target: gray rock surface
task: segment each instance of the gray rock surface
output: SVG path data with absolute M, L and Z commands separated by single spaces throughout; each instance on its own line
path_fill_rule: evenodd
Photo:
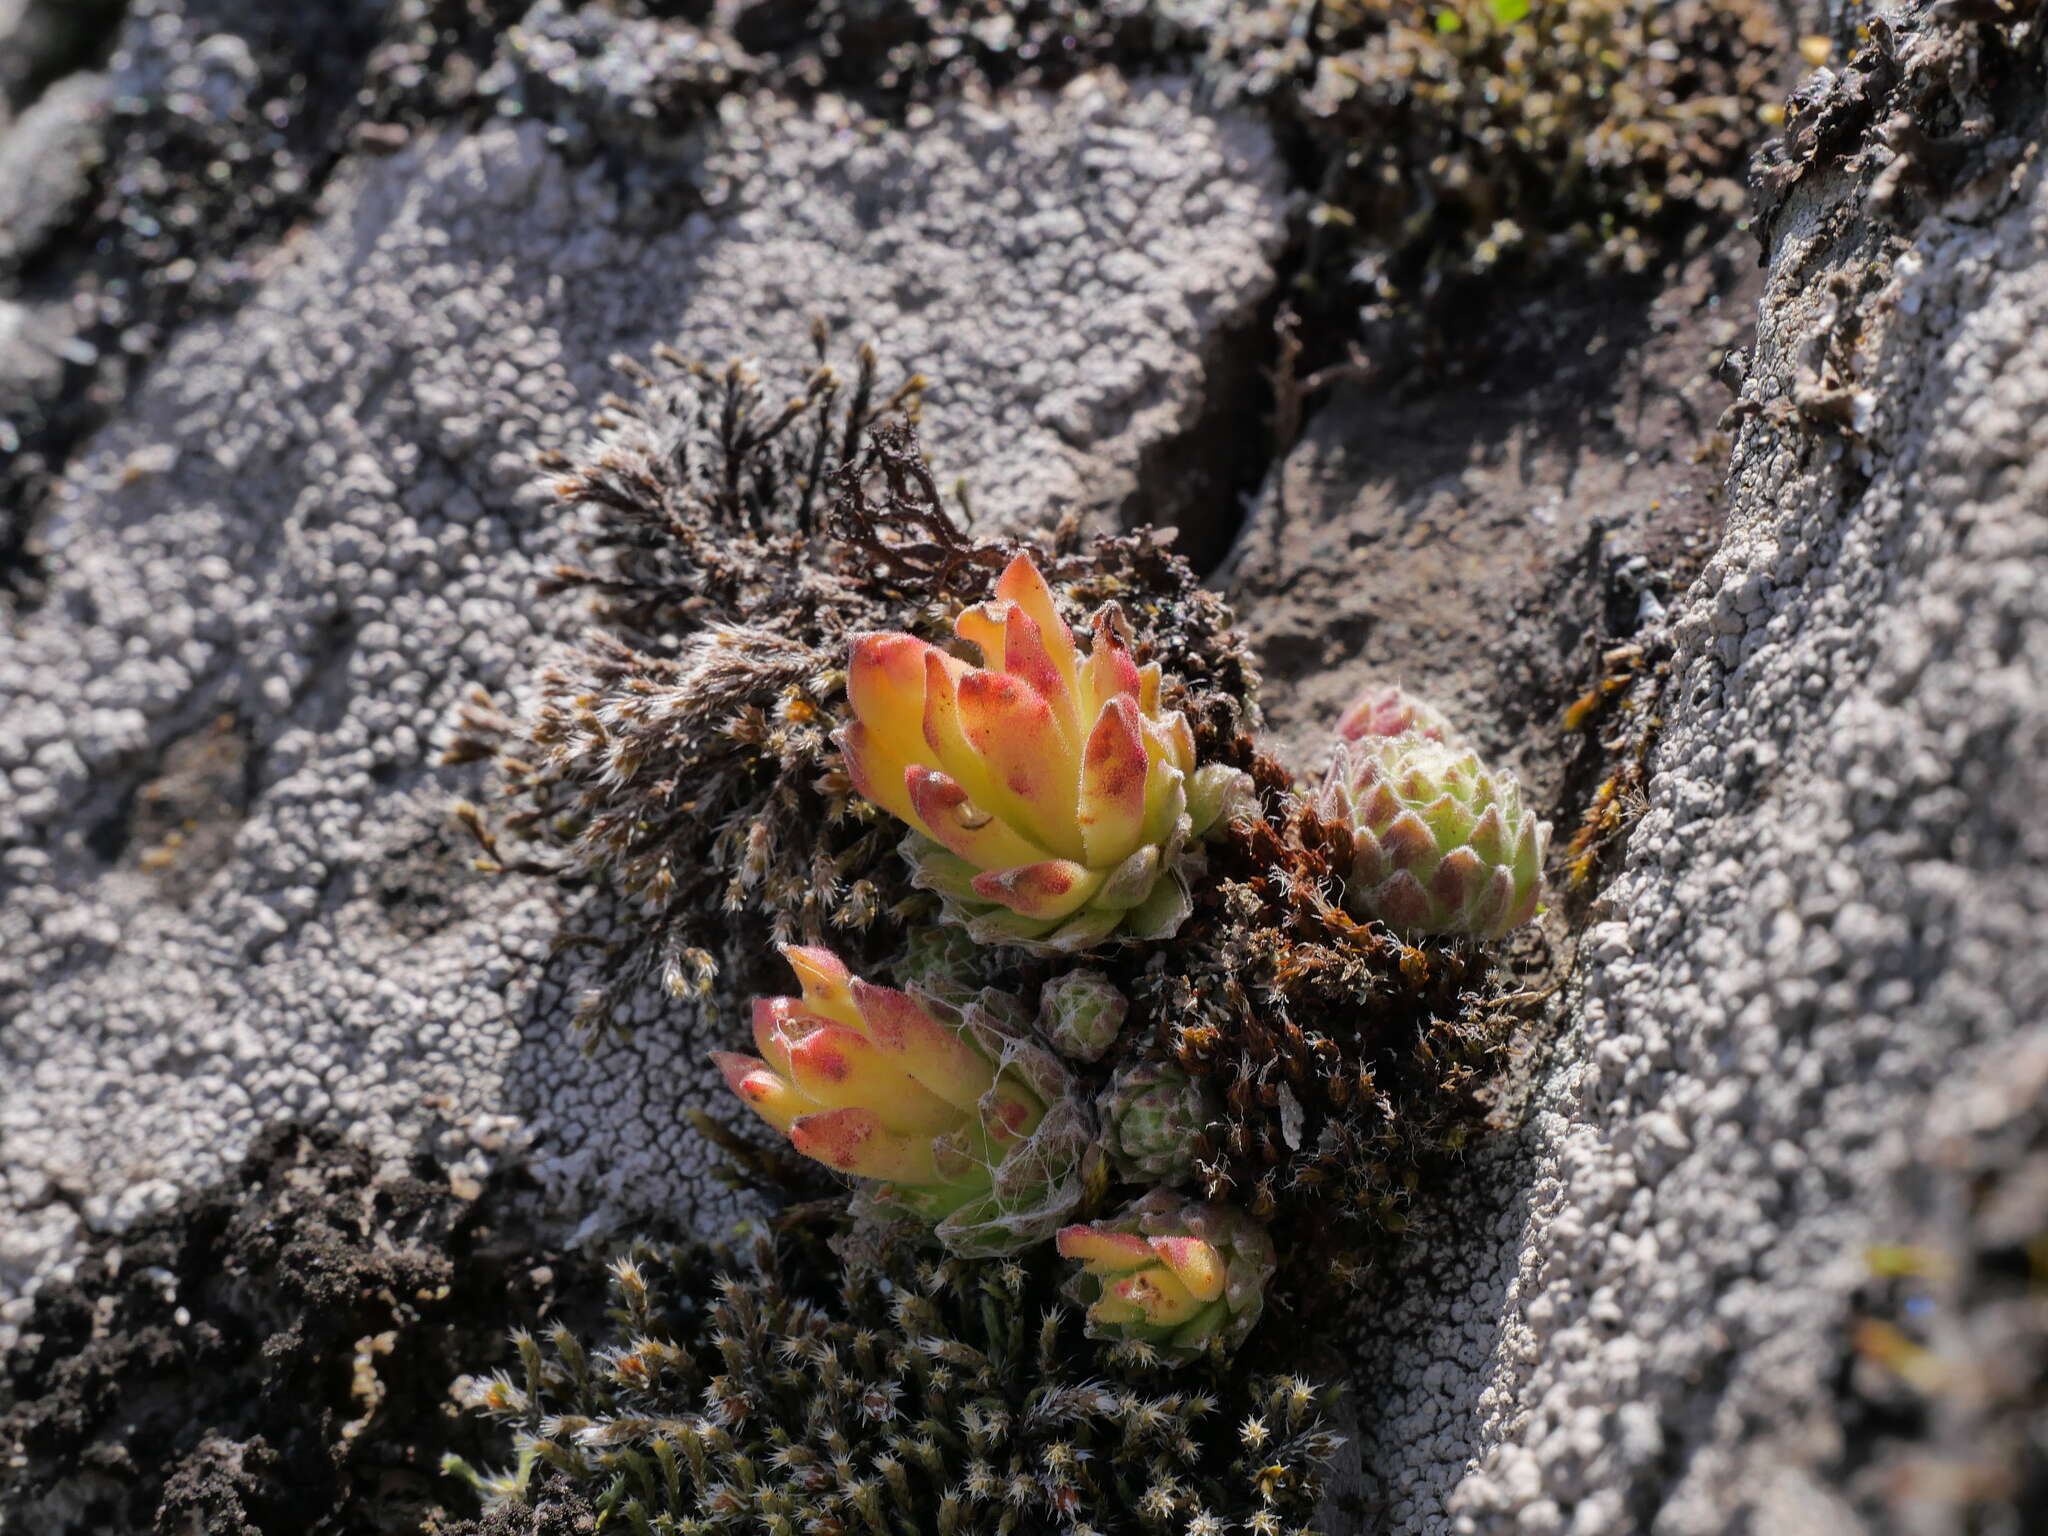
M 122 0 L 0 0 L 0 130 L 29 106 L 49 83 L 81 67 L 105 47 L 118 21 Z
M 395 157 L 349 161 L 328 188 L 319 220 L 266 260 L 262 285 L 236 312 L 191 324 L 74 465 L 47 526 L 48 594 L 0 650 L 0 1293 L 19 1295 L 64 1255 L 82 1223 L 113 1224 L 227 1168 L 264 1124 L 288 1117 L 336 1123 L 385 1154 L 437 1150 L 460 1180 L 520 1148 L 564 1212 L 591 1220 L 661 1209 L 716 1223 L 731 1206 L 677 1112 L 708 1084 L 712 1027 L 671 1010 L 627 1045 L 585 1055 L 566 1031 L 565 973 L 548 959 L 565 917 L 549 889 L 468 875 L 446 806 L 470 781 L 428 767 L 457 701 L 476 683 L 509 694 L 578 615 L 531 596 L 535 577 L 567 548 L 532 479 L 532 455 L 586 432 L 612 356 L 667 343 L 715 361 L 744 352 L 804 374 L 811 314 L 931 378 L 929 445 L 944 472 L 969 476 L 984 520 L 1036 523 L 1069 506 L 1116 510 L 1139 461 L 1198 425 L 1207 354 L 1270 290 L 1286 206 L 1283 176 L 1266 129 L 1197 107 L 1184 87 L 1087 78 L 1063 92 L 944 107 L 915 134 L 870 123 L 829 98 L 806 110 L 759 98 L 687 154 L 687 177 L 709 206 L 685 217 L 621 191 L 602 164 L 567 164 L 536 124 L 425 138 Z
M 91 189 L 91 175 L 100 155 L 100 116 L 106 108 L 110 81 L 101 73 L 80 71 L 53 84 L 0 138 L 0 275 L 8 272 L 33 253 L 78 212 Z
M 1364 1460 L 1396 1532 L 1706 1533 L 1866 1531 L 1844 1485 L 1860 1454 L 1837 1400 L 1869 1244 L 1903 1240 L 1918 1224 L 1895 1192 L 2015 1053 L 2039 1052 L 2048 1029 L 2048 830 L 2048 413 L 2048 193 L 2037 99 L 1952 172 L 1907 164 L 1876 135 L 1852 136 L 1808 165 L 1771 227 L 1770 276 L 1732 464 L 1726 541 L 1673 614 L 1678 647 L 1666 729 L 1625 870 L 1581 944 L 1578 983 L 1522 1133 L 1476 1165 L 1454 1232 L 1416 1246 L 1362 1362 Z M 1917 21 L 1902 32 L 1900 73 L 1942 111 L 1989 115 L 1976 90 L 1983 35 Z M 1961 1531 L 1961 1505 L 1934 1500 L 1913 1530 Z
M 0 452 L 14 453 L 22 441 L 17 423 L 29 419 L 62 392 L 67 354 L 77 356 L 69 313 L 61 307 L 47 304 L 31 306 L 0 297 Z
M 1136 505 L 1142 466 L 1171 461 L 1218 406 L 1218 365 L 1274 283 L 1286 180 L 1262 129 L 1205 111 L 1182 87 L 1084 80 L 1065 93 L 949 105 L 910 133 L 839 106 L 724 101 L 717 135 L 665 145 L 665 169 L 631 178 L 560 154 L 541 124 L 422 134 L 396 156 L 347 160 L 310 223 L 256 261 L 253 297 L 184 331 L 73 466 L 49 521 L 47 601 L 11 621 L 0 656 L 0 1317 L 77 1242 L 223 1172 L 268 1122 L 336 1123 L 386 1156 L 433 1150 L 459 1187 L 507 1157 L 534 1168 L 560 1216 L 599 1227 L 649 1209 L 730 1214 L 678 1112 L 709 1086 L 701 1049 L 731 1026 L 652 1003 L 634 1041 L 586 1056 L 565 1031 L 577 974 L 549 946 L 587 916 L 536 883 L 469 876 L 445 806 L 475 781 L 427 766 L 471 685 L 511 695 L 579 616 L 530 592 L 565 541 L 530 477 L 531 454 L 584 433 L 612 355 L 667 342 L 715 360 L 739 351 L 800 371 L 811 313 L 932 377 L 929 446 L 992 523 Z M 1772 218 L 1758 342 L 1736 418 L 1725 544 L 1668 618 L 1677 646 L 1667 725 L 1624 871 L 1581 940 L 1516 1133 L 1482 1149 L 1388 1274 L 1355 1374 L 1356 1473 L 1380 1527 L 1399 1533 L 1855 1532 L 1871 1528 L 1867 1450 L 1840 1399 L 1869 1244 L 1914 1238 L 1930 1218 L 1912 1193 L 1950 1141 L 2041 1138 L 2047 1020 L 2048 583 L 2048 198 L 2038 101 L 1976 142 L 1983 31 L 1914 24 L 1902 31 L 1902 70 L 1965 143 L 1917 164 L 1835 80 L 1800 123 L 1837 126 Z M 1494 415 L 1510 451 L 1477 459 L 1355 396 L 1334 402 L 1291 463 L 1300 518 L 1236 565 L 1250 624 L 1277 674 L 1324 669 L 1278 711 L 1297 745 L 1358 680 L 1395 674 L 1446 692 L 1467 717 L 1563 684 L 1569 636 L 1528 637 L 1549 602 L 1565 627 L 1595 621 L 1573 550 L 1604 525 L 1647 549 L 1663 526 L 1641 499 L 1684 478 L 1680 534 L 1712 521 L 1692 467 L 1644 475 L 1625 454 L 1707 434 L 1689 365 L 1667 346 L 1622 427 L 1561 444 L 1521 400 Z M 0 312 L 0 343 L 47 394 L 63 336 L 24 307 Z M 1406 470 L 1362 494 L 1373 435 L 1397 439 Z M 1460 610 L 1458 586 L 1491 565 L 1521 574 Z M 1558 794 L 1570 765 L 1546 747 L 1524 760 Z M 1387 565 L 1370 583 L 1342 576 L 1362 553 Z M 1718 320 L 1671 343 L 1723 348 Z

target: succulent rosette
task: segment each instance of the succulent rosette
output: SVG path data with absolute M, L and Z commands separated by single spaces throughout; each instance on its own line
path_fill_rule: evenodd
M 1338 737 L 1347 742 L 1376 737 L 1390 737 L 1410 733 L 1438 741 L 1457 742 L 1457 734 L 1440 711 L 1397 685 L 1372 686 L 1357 696 L 1340 717 L 1335 730 Z
M 960 614 L 955 633 L 980 651 L 980 668 L 906 633 L 865 633 L 852 645 L 847 688 L 854 719 L 838 736 L 855 789 L 913 829 L 904 846 L 917 885 L 941 896 L 948 916 L 980 942 L 1018 945 L 1043 953 L 1074 953 L 1110 938 L 1157 939 L 1174 933 L 1191 910 L 1185 880 L 1196 837 L 1227 815 L 1249 784 L 1236 769 L 1196 765 L 1194 739 L 1184 716 L 1161 705 L 1162 677 L 1157 664 L 1138 665 L 1121 611 L 1110 603 L 1093 615 L 1089 650 L 1082 654 L 1031 557 L 1020 553 L 1000 576 L 993 599 Z
M 1118 1174 L 1134 1182 L 1174 1182 L 1185 1176 L 1193 1164 L 1197 1136 L 1222 1115 L 1222 1107 L 1212 1088 L 1174 1063 L 1146 1060 L 1126 1068 L 1113 1079 L 1101 1106 L 1106 1143 Z
M 1057 1238 L 1060 1254 L 1084 1266 L 1065 1286 L 1065 1295 L 1085 1309 L 1089 1336 L 1106 1341 L 1139 1341 L 1155 1347 L 1174 1363 L 1235 1349 L 1252 1330 L 1263 1310 L 1264 1290 L 1276 1267 L 1274 1247 L 1264 1226 L 1238 1209 L 1209 1202 L 1185 1201 L 1168 1190 L 1153 1190 L 1109 1223 L 1063 1227 Z
M 977 943 L 961 928 L 947 924 L 920 924 L 907 935 L 904 951 L 893 967 L 896 975 L 906 989 L 958 1005 L 980 990 L 984 967 L 992 952 Z
M 1101 1059 L 1115 1042 L 1129 1012 L 1129 1000 L 1103 973 L 1086 969 L 1067 972 L 1047 982 L 1040 993 L 1039 1030 L 1066 1059 L 1092 1063 Z
M 861 1197 L 879 1213 L 902 1213 L 929 1224 L 948 1251 L 967 1258 L 1005 1254 L 1050 1236 L 1081 1200 L 1092 1147 L 1089 1122 L 1056 1055 L 1031 1041 L 1013 1003 L 988 990 L 959 1007 L 862 981 L 825 949 L 791 946 L 781 950 L 800 979 L 803 996 L 758 999 L 753 1022 L 758 1058 L 722 1052 L 713 1055 L 732 1090 L 803 1155 L 866 1182 Z
M 1356 850 L 1345 883 L 1345 903 L 1360 916 L 1378 918 L 1399 932 L 1497 938 L 1529 919 L 1537 909 L 1548 827 L 1525 808 L 1514 776 L 1490 771 L 1470 749 L 1412 733 L 1365 737 L 1340 745 L 1315 807 L 1322 817 L 1349 826 Z

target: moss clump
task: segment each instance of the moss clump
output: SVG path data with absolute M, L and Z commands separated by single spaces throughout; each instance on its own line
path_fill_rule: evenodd
M 499 812 L 460 808 L 493 871 L 511 869 L 599 887 L 625 905 L 623 930 L 597 948 L 600 981 L 585 996 L 583 1023 L 613 1019 L 648 982 L 674 995 L 706 995 L 722 971 L 741 989 L 772 978 L 771 942 L 832 940 L 852 961 L 893 960 L 935 909 L 894 854 L 901 827 L 854 795 L 830 735 L 845 717 L 845 662 L 852 634 L 894 627 L 941 639 L 960 610 L 981 599 L 1017 543 L 969 537 L 943 502 L 913 429 L 922 380 L 912 375 L 884 394 L 871 350 L 848 377 L 827 366 L 821 331 L 818 368 L 789 395 L 772 394 L 750 366 L 715 369 L 665 353 L 649 369 L 620 359 L 638 398 L 608 400 L 591 445 L 544 461 L 582 557 L 557 569 L 542 592 L 586 596 L 593 633 L 539 671 L 534 706 L 521 716 L 479 691 L 447 762 L 492 761 Z M 1147 531 L 1091 540 L 1085 555 L 1078 524 L 1055 530 L 1048 569 L 1091 603 L 1117 596 L 1131 612 L 1142 650 L 1182 679 L 1171 700 L 1209 741 L 1238 735 L 1255 714 L 1256 675 L 1224 604 Z
M 1154 1024 L 1154 1049 L 1216 1090 L 1224 1112 L 1194 1140 L 1195 1176 L 1208 1198 L 1240 1203 L 1257 1215 L 1322 1227 L 1348 1216 L 1370 1230 L 1397 1231 L 1408 1225 L 1408 1204 L 1431 1165 L 1461 1149 L 1482 1119 L 1508 1031 L 1487 1000 L 1488 960 L 1470 943 L 1432 939 L 1406 944 L 1375 923 L 1357 923 L 1330 896 L 1349 851 L 1343 832 L 1294 802 L 1283 814 L 1238 827 L 1215 853 L 1211 884 L 1186 943 L 1170 964 L 1132 977 L 1133 995 Z M 1277 770 L 1262 762 L 1261 775 L 1270 784 Z
M 1538 278 L 1570 263 L 1604 271 L 1640 272 L 1702 215 L 1731 216 L 1746 203 L 1741 176 L 1757 116 L 1779 66 L 1782 28 L 1760 0 L 1290 0 L 1246 6 L 1228 0 L 1165 0 L 1161 9 L 1207 26 L 1211 68 L 1228 93 L 1264 100 L 1304 131 L 1325 166 L 1307 279 L 1362 302 L 1367 323 L 1422 309 L 1441 316 L 1509 277 Z
M 40 1536 L 203 1530 L 213 1536 L 319 1531 L 355 1536 L 419 1530 L 450 1492 L 434 1473 L 444 1451 L 476 1456 L 493 1445 L 489 1426 L 444 1412 L 449 1378 L 499 1347 L 506 1328 L 569 1295 L 602 1291 L 601 1265 L 538 1245 L 519 1214 L 528 1197 L 516 1178 L 494 1177 L 473 1200 L 451 1193 L 447 1170 L 422 1157 L 412 1168 L 386 1168 L 336 1134 L 280 1127 L 262 1135 L 234 1176 L 83 1246 L 70 1276 L 39 1289 L 16 1344 L 0 1360 L 0 1520 Z
M 849 634 L 894 614 L 895 573 L 840 557 L 826 527 L 830 479 L 850 466 L 871 425 L 914 412 L 921 381 L 913 375 L 882 395 L 873 351 L 863 351 L 850 378 L 827 366 L 821 330 L 818 366 L 793 394 L 771 396 L 754 370 L 737 362 L 717 371 L 664 353 L 651 369 L 620 360 L 639 398 L 608 400 L 594 441 L 579 454 L 545 459 L 558 500 L 575 520 L 581 562 L 560 566 L 543 590 L 585 595 L 595 630 L 538 674 L 536 706 L 522 719 L 479 692 L 448 761 L 495 760 L 509 813 L 497 820 L 463 809 L 491 867 L 543 872 L 575 883 L 594 879 L 627 903 L 632 940 L 603 950 L 602 983 L 586 997 L 585 1020 L 605 1020 L 647 980 L 676 995 L 706 992 L 722 958 L 830 927 L 863 930 L 906 893 L 889 855 L 894 832 L 849 813 L 848 789 L 830 741 Z
M 1342 1442 L 1321 1421 L 1321 1392 L 1295 1378 L 1224 1378 L 1204 1390 L 1164 1390 L 1138 1350 L 1074 1368 L 1086 1356 L 1041 1264 L 929 1265 L 890 1277 L 856 1266 L 828 1298 L 813 1297 L 763 1267 L 741 1279 L 723 1275 L 706 1295 L 702 1252 L 640 1246 L 613 1264 L 613 1333 L 587 1344 L 558 1327 L 546 1343 L 516 1335 L 517 1369 L 459 1383 L 462 1402 L 513 1427 L 515 1466 L 487 1476 L 456 1462 L 495 1510 L 521 1506 L 551 1471 L 584 1491 L 605 1521 L 625 1530 L 689 1536 L 718 1532 L 809 1532 L 867 1536 L 966 1536 L 970 1534 L 1302 1531 L 1320 1495 L 1321 1469 Z M 773 1262 L 764 1242 L 755 1263 Z

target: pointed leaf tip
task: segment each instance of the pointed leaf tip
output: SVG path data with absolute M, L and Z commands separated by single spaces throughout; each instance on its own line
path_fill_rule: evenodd
M 738 1053 L 716 1052 L 711 1055 L 731 1091 L 777 1131 L 786 1134 L 797 1116 L 814 1107 L 799 1094 L 792 1084 L 769 1068 L 765 1063 Z
M 1056 1246 L 1062 1257 L 1084 1263 L 1090 1273 L 1119 1275 L 1155 1263 L 1155 1256 L 1145 1240 L 1138 1235 L 1098 1229 L 1083 1223 L 1062 1228 L 1056 1236 Z
M 1029 616 L 1039 630 L 1045 647 L 1062 672 L 1068 686 L 1072 688 L 1077 678 L 1078 656 L 1071 630 L 1060 615 L 1054 594 L 1029 551 L 1020 551 L 1008 564 L 995 586 L 996 597 L 1007 601 Z
M 802 1006 L 805 1010 L 842 1023 L 851 1023 L 851 973 L 832 951 L 819 946 L 784 945 L 779 950 L 798 978 L 803 995 Z
M 788 1041 L 796 1011 L 801 1006 L 798 1000 L 786 997 L 768 997 L 755 1000 L 752 1007 L 752 1033 L 755 1046 L 761 1057 L 778 1071 L 788 1075 Z
M 853 983 L 855 1005 L 867 1035 L 917 1082 L 960 1111 L 973 1114 L 995 1078 L 994 1066 L 962 1036 L 934 1018 L 915 998 L 903 992 L 858 980 Z
M 973 891 L 983 899 L 1000 904 L 1023 917 L 1048 922 L 1063 918 L 1082 907 L 1102 885 L 1103 876 L 1077 863 L 1064 860 L 1046 860 L 1035 864 L 984 873 L 972 881 Z
M 1191 1236 L 1160 1236 L 1149 1239 L 1152 1249 L 1196 1299 L 1203 1302 L 1216 1300 L 1224 1294 L 1227 1266 L 1221 1254 L 1209 1243 Z
M 1149 762 L 1135 698 L 1121 693 L 1105 702 L 1089 736 L 1083 755 L 1079 823 L 1089 865 L 1099 868 L 1117 864 L 1135 848 L 1144 825 Z
M 1142 685 L 1140 670 L 1120 634 L 1121 612 L 1112 604 L 1106 604 L 1095 613 L 1091 622 L 1091 651 L 1083 667 L 1085 704 L 1096 709 L 1118 694 L 1129 694 L 1143 706 L 1139 696 Z

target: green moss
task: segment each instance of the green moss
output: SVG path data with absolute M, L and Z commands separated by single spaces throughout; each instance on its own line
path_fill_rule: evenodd
M 453 1461 L 494 1509 L 524 1505 L 550 1471 L 586 1492 L 611 1528 L 674 1536 L 742 1532 L 931 1536 L 1036 1532 L 1093 1533 L 1305 1531 L 1320 1494 L 1322 1468 L 1342 1442 L 1321 1421 L 1326 1394 L 1294 1378 L 1228 1378 L 1195 1390 L 1169 1390 L 1136 1352 L 1097 1360 L 1052 1297 L 1043 1262 L 928 1266 L 892 1277 L 855 1266 L 835 1295 L 812 1296 L 764 1270 L 707 1284 L 702 1251 L 639 1246 L 613 1264 L 611 1330 L 587 1341 L 559 1327 L 544 1341 L 517 1335 L 513 1368 L 457 1385 L 463 1404 L 510 1427 L 513 1467 L 488 1475 Z
M 1210 39 L 1209 69 L 1227 95 L 1264 101 L 1303 132 L 1324 167 L 1305 283 L 1362 303 L 1366 321 L 1482 300 L 1505 279 L 1544 276 L 1567 266 L 1626 272 L 1642 271 L 1706 216 L 1731 217 L 1746 205 L 1742 168 L 1783 53 L 1782 27 L 1760 0 L 1296 0 L 1246 6 L 1233 0 L 1162 0 L 1161 9 L 1205 30 Z

